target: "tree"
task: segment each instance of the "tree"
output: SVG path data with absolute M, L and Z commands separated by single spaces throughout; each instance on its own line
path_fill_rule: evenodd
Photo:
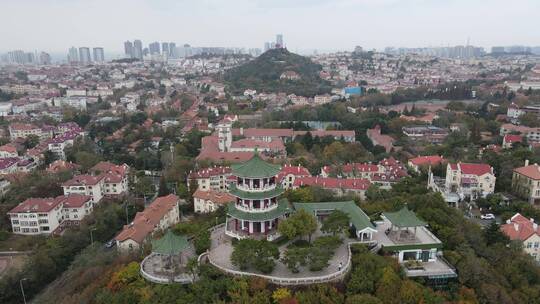
M 231 261 L 233 265 L 237 266 L 242 270 L 253 268 L 263 273 L 271 273 L 275 265 L 275 259 L 279 259 L 279 251 L 277 245 L 274 244 L 265 240 L 241 239 L 235 245 L 231 257 Z
M 154 186 L 151 178 L 143 175 L 143 176 L 137 178 L 136 182 L 134 184 L 134 192 L 139 196 L 151 195 L 154 190 Z
M 400 303 L 400 294 L 401 282 L 399 277 L 394 271 L 391 267 L 386 267 L 383 271 L 382 277 L 378 283 L 376 293 L 377 297 L 383 301 L 383 303 L 396 304 Z
M 350 219 L 349 215 L 339 210 L 334 210 L 323 222 L 321 230 L 326 233 L 332 233 L 334 236 L 347 230 L 349 226 Z
M 193 280 L 194 282 L 198 274 L 199 268 L 199 266 L 197 258 L 193 257 L 188 260 L 186 267 L 192 276 Z
M 292 297 L 292 294 L 289 289 L 283 287 L 277 289 L 272 293 L 272 297 L 275 302 L 278 303 L 286 299 L 288 299 Z
M 530 127 L 540 127 L 540 121 L 536 113 L 528 112 L 527 112 L 520 117 L 520 122 L 524 125 Z
M 32 134 L 28 136 L 27 136 L 24 142 L 24 144 L 25 148 L 30 149 L 35 147 L 39 144 L 40 140 L 38 136 L 33 134 Z
M 290 271 L 294 273 L 298 273 L 299 271 L 298 266 L 304 266 L 307 264 L 307 260 L 309 252 L 309 248 L 296 247 L 292 247 L 287 249 L 284 254 L 283 258 L 281 260 L 287 267 Z
M 500 226 L 494 221 L 488 227 L 484 229 L 484 234 L 487 244 L 490 245 L 497 243 L 507 244 L 509 241 L 508 237 L 500 230 Z
M 316 220 L 314 216 L 305 210 L 301 209 L 293 214 L 283 221 L 278 225 L 278 229 L 280 233 L 290 239 L 297 237 L 301 237 L 308 236 L 309 242 L 311 242 L 311 236 L 316 230 L 318 225 Z
M 165 196 L 169 194 L 170 194 L 170 192 L 166 182 L 165 181 L 165 177 L 163 176 L 161 176 L 159 182 L 158 192 L 158 196 Z
M 357 294 L 350 296 L 348 296 L 345 302 L 347 304 L 355 304 L 359 303 L 366 304 L 384 304 L 381 300 L 376 297 L 369 294 Z

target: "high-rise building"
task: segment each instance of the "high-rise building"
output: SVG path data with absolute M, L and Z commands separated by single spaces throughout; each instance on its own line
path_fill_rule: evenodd
M 169 44 L 168 42 L 162 42 L 162 51 L 163 55 L 167 55 L 168 56 L 170 55 Z
M 49 54 L 45 52 L 41 52 L 39 58 L 39 63 L 43 65 L 47 65 L 51 64 L 51 58 L 50 54 Z
M 158 42 L 154 42 L 149 44 L 149 48 L 150 54 L 160 54 L 160 43 Z
M 101 47 L 96 47 L 94 48 L 93 49 L 93 56 L 94 62 L 103 62 L 105 61 L 104 56 L 104 49 Z
M 130 58 L 134 58 L 134 50 L 133 43 L 131 41 L 127 41 L 125 42 L 124 43 L 124 50 L 126 57 Z
M 276 37 L 276 42 L 275 47 L 278 48 L 284 48 L 283 37 L 283 35 L 281 34 L 277 34 Z
M 178 57 L 178 53 L 176 48 L 176 44 L 174 42 L 170 42 L 169 45 L 169 57 L 173 58 L 177 58 Z
M 143 57 L 143 52 L 142 41 L 140 40 L 134 40 L 133 47 L 133 58 L 141 59 L 142 61 Z
M 25 64 L 34 63 L 35 61 L 35 57 L 33 53 L 27 53 L 21 50 L 16 50 L 14 51 L 8 52 L 7 56 L 7 60 L 9 63 L 20 64 Z
M 505 48 L 501 46 L 495 46 L 491 48 L 491 53 L 496 54 L 501 54 L 505 53 Z
M 90 49 L 87 47 L 79 47 L 79 62 L 82 64 L 87 64 L 91 62 L 91 60 Z
M 68 62 L 72 64 L 80 62 L 79 61 L 79 56 L 78 51 L 76 47 L 72 47 L 69 49 L 68 58 Z

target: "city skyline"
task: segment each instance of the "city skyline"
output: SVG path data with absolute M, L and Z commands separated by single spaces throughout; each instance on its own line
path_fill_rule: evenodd
M 389 46 L 402 47 L 425 47 L 432 46 L 465 45 L 469 38 L 472 45 L 488 48 L 500 45 L 540 45 L 540 38 L 533 31 L 540 23 L 534 15 L 540 8 L 538 1 L 528 0 L 517 0 L 509 7 L 506 1 L 496 0 L 490 2 L 457 0 L 450 1 L 406 0 L 385 0 L 376 2 L 364 0 L 269 1 L 263 0 L 256 1 L 238 0 L 226 3 L 215 0 L 208 0 L 195 3 L 177 2 L 168 0 L 152 1 L 138 0 L 132 1 L 120 0 L 112 3 L 102 0 L 89 2 L 77 1 L 21 1 L 6 0 L 0 15 L 0 37 L 4 37 L 0 52 L 18 49 L 27 50 L 45 50 L 53 53 L 64 52 L 73 45 L 98 45 L 111 53 L 123 54 L 123 42 L 129 39 L 141 39 L 145 45 L 155 41 L 170 41 L 179 44 L 188 43 L 195 46 L 210 46 L 260 48 L 277 33 L 283 34 L 288 48 L 292 50 L 352 50 L 355 45 L 362 45 L 366 49 L 382 49 Z M 231 22 L 230 17 L 233 12 L 243 16 Z M 130 27 L 120 26 L 122 19 L 130 20 Z M 9 24 L 19 24 L 16 32 L 10 29 Z M 54 12 L 59 18 L 49 18 Z M 339 22 L 333 22 L 335 16 L 339 16 Z M 21 24 L 20 20 L 32 20 Z

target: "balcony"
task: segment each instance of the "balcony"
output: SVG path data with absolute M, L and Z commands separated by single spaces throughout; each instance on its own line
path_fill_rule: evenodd
M 226 224 L 225 234 L 231 237 L 238 239 L 243 239 L 248 238 L 260 240 L 274 241 L 281 236 L 277 230 L 277 227 L 273 227 L 273 228 L 264 232 L 255 232 L 249 233 L 248 229 L 236 229 L 234 222 L 228 220 Z

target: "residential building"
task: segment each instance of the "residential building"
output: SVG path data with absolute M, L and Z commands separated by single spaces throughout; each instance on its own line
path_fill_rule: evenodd
M 533 218 L 528 219 L 519 213 L 516 214 L 507 220 L 505 224 L 501 225 L 501 231 L 511 240 L 520 243 L 524 251 L 531 256 L 532 256 L 535 261 L 540 262 L 540 231 L 538 225 Z
M 299 165 L 298 166 L 288 165 L 287 164 L 282 167 L 280 172 L 278 175 L 277 179 L 281 184 L 284 189 L 293 189 L 294 185 L 297 178 L 309 177 L 313 176 L 306 168 Z
M 226 192 L 220 192 L 212 190 L 202 191 L 204 190 L 198 190 L 193 194 L 194 204 L 194 211 L 198 213 L 208 213 L 216 211 L 220 206 L 225 206 L 229 203 L 237 201 L 235 197 Z
M 444 156 L 433 155 L 431 156 L 420 156 L 413 158 L 409 159 L 408 164 L 409 167 L 414 171 L 418 173 L 419 173 L 421 168 L 424 168 L 436 166 L 443 163 L 445 161 L 443 157 Z
M 460 163 L 451 163 L 447 164 L 446 177 L 443 179 L 434 176 L 430 171 L 429 175 L 428 188 L 442 193 L 447 202 L 456 204 L 466 198 L 474 200 L 480 197 L 485 197 L 490 194 L 494 193 L 496 178 L 492 167 L 487 164 L 471 163 Z
M 25 138 L 31 135 L 37 136 L 40 140 L 44 140 L 53 137 L 53 129 L 49 128 L 43 128 L 32 124 L 22 123 L 11 123 L 9 127 L 10 138 L 12 141 L 18 138 Z
M 56 197 L 55 200 L 61 202 L 62 206 L 62 210 L 63 218 L 61 225 L 65 227 L 66 226 L 78 226 L 83 219 L 92 212 L 93 206 L 92 197 L 86 195 L 76 194 L 70 194 Z
M 503 138 L 502 148 L 506 149 L 510 149 L 517 143 L 522 143 L 523 141 L 523 137 L 522 135 L 510 134 L 506 134 Z
M 231 168 L 219 166 L 220 167 L 214 167 L 202 169 L 194 172 L 190 172 L 188 179 L 188 187 L 190 187 L 191 181 L 195 181 L 197 185 L 197 189 L 202 191 L 206 191 L 210 190 L 215 191 L 226 191 L 227 187 L 227 180 L 231 174 Z
M 416 126 L 404 127 L 402 128 L 403 134 L 407 136 L 410 139 L 414 141 L 422 141 L 432 143 L 442 143 L 449 134 L 447 130 L 433 126 L 430 125 L 426 126 Z
M 89 171 L 93 174 L 103 179 L 103 189 L 102 194 L 105 196 L 118 196 L 127 194 L 129 191 L 129 166 L 126 164 L 120 165 L 116 165 L 112 163 L 103 161 L 93 166 Z
M 318 187 L 329 190 L 333 191 L 336 195 L 357 194 L 360 198 L 365 199 L 365 193 L 371 184 L 370 180 L 363 178 L 344 178 L 320 177 L 317 176 L 313 177 L 302 177 L 296 178 L 292 188 L 295 189 L 305 186 L 309 186 Z
M 377 145 L 381 146 L 385 148 L 386 153 L 389 153 L 393 148 L 393 143 L 395 139 L 388 135 L 385 135 L 381 134 L 381 128 L 378 124 L 372 129 L 368 129 L 366 132 L 367 136 L 372 142 L 374 146 L 378 146 Z
M 93 56 L 94 62 L 101 63 L 105 62 L 104 49 L 101 47 L 97 47 L 93 48 Z
M 163 231 L 172 226 L 180 222 L 180 213 L 179 209 L 180 199 L 175 195 L 171 194 L 169 195 L 156 198 L 153 202 L 142 211 L 137 213 L 132 223 L 125 225 L 123 229 L 115 238 L 118 250 L 126 252 L 127 251 L 138 250 L 156 231 Z
M 32 235 L 45 234 L 49 234 L 58 229 L 63 219 L 63 213 L 62 211 L 63 205 L 61 200 L 57 200 L 53 198 L 29 198 L 12 209 L 8 213 L 14 234 Z
M 67 181 L 62 184 L 64 195 L 75 194 L 87 195 L 92 197 L 92 203 L 96 204 L 100 202 L 103 196 L 104 182 L 103 176 L 81 175 L 76 175 L 71 179 Z
M 529 203 L 536 205 L 540 205 L 540 167 L 537 163 L 530 165 L 527 159 L 525 162 L 525 166 L 513 169 L 512 184 L 512 191 L 519 196 L 523 198 L 528 200 Z
M 92 59 L 91 61 L 90 49 L 87 47 L 80 47 L 79 50 L 79 63 L 85 65 L 83 64 L 87 64 L 91 63 Z

